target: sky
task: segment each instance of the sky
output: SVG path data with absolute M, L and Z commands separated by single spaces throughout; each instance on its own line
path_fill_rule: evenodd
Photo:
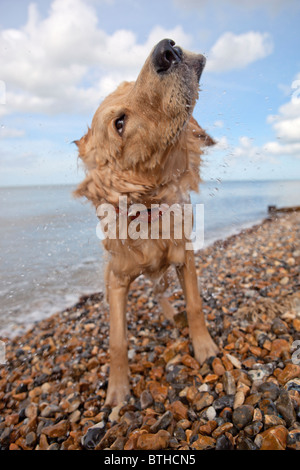
M 100 102 L 124 80 L 135 80 L 145 60 L 156 43 L 165 38 L 170 38 L 185 49 L 205 54 L 207 61 L 200 83 L 201 91 L 193 114 L 198 122 L 218 143 L 206 151 L 202 173 L 203 180 L 249 180 L 300 179 L 300 0 L 46 0 L 34 2 L 26 0 L 0 0 L 0 186 L 59 184 L 75 184 L 82 180 L 84 174 L 77 157 L 77 148 L 72 142 L 84 135 Z

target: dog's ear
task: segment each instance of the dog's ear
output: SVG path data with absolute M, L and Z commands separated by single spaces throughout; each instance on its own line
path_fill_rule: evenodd
M 199 139 L 201 143 L 201 146 L 205 147 L 207 146 L 211 146 L 216 144 L 215 140 L 201 127 L 193 117 L 190 118 L 189 125 L 190 127 L 194 136 L 195 137 Z
M 87 148 L 86 149 L 89 140 L 91 136 L 91 130 L 92 129 L 88 128 L 88 132 L 80 139 L 78 140 L 74 140 L 73 143 L 78 147 L 79 155 L 83 160 L 85 156 Z
M 90 170 L 96 167 L 97 163 L 96 158 L 96 150 L 94 144 L 93 145 L 92 130 L 88 127 L 88 132 L 79 140 L 72 141 L 77 145 L 78 149 L 78 154 L 84 163 L 86 169 Z

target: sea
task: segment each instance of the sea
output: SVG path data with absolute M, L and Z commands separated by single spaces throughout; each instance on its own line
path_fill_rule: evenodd
M 76 303 L 81 296 L 104 290 L 104 269 L 106 257 L 96 230 L 98 223 L 94 208 L 87 202 L 73 198 L 72 193 L 75 188 L 70 185 L 62 186 L 45 186 L 0 188 L 0 337 L 12 337 L 24 332 L 36 322 Z M 204 204 L 204 247 L 219 239 L 223 239 L 263 220 L 268 214 L 268 206 L 286 207 L 300 204 L 300 181 L 227 181 L 213 180 L 201 184 L 200 193 L 191 195 L 193 204 Z

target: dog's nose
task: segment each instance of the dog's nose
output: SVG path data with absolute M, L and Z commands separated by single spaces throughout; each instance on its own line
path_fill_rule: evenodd
M 182 59 L 182 51 L 179 47 L 175 47 L 175 42 L 170 39 L 164 39 L 157 44 L 153 52 L 153 63 L 157 73 L 167 72 L 173 64 L 178 64 Z

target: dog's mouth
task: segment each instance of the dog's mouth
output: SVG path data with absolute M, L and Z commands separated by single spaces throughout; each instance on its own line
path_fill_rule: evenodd
M 180 47 L 176 46 L 174 41 L 170 39 L 164 39 L 157 44 L 154 49 L 152 55 L 152 61 L 155 69 L 158 74 L 161 75 L 169 73 L 176 67 L 181 63 L 186 61 L 182 50 Z M 205 66 L 206 60 L 202 53 L 197 55 L 193 55 L 191 60 L 186 63 L 195 70 L 197 77 L 199 83 L 202 72 Z

